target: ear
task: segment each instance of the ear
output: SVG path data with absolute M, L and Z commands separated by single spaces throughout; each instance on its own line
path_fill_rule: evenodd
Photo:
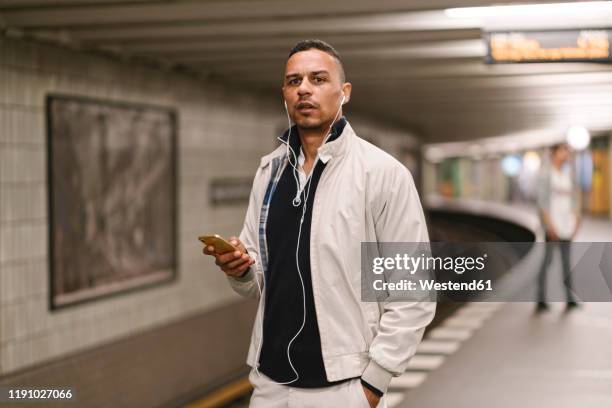
M 345 82 L 342 86 L 342 92 L 344 96 L 344 100 L 343 105 L 348 103 L 350 100 L 352 88 L 352 84 L 348 82 Z

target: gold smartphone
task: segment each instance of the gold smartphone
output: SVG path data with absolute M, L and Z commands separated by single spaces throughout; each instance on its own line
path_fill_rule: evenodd
M 236 247 L 231 244 L 226 240 L 220 236 L 216 234 L 214 235 L 204 235 L 197 238 L 207 246 L 213 246 L 216 253 L 222 254 L 232 252 L 240 249 Z

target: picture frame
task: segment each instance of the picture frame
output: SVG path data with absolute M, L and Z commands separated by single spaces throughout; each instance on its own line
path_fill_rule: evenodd
M 172 108 L 50 93 L 46 98 L 47 142 L 47 172 L 49 233 L 48 237 L 49 283 L 49 308 L 55 310 L 81 303 L 168 283 L 178 278 L 177 222 L 177 114 Z

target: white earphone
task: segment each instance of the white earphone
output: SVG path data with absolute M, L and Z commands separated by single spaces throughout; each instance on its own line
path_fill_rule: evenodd
M 302 227 L 306 211 L 313 171 L 319 159 L 318 155 L 314 164 L 308 178 L 302 211 L 298 233 L 296 251 L 295 256 L 296 266 L 302 289 L 303 301 L 303 317 L 301 326 L 289 342 L 287 346 L 287 356 L 289 364 L 296 376 L 293 380 L 285 382 L 274 382 L 279 385 L 285 385 L 293 383 L 299 379 L 299 374 L 293 364 L 290 353 L 290 349 L 293 342 L 301 333 L 305 326 L 306 318 L 306 299 L 305 286 L 299 263 L 299 250 Z M 286 143 L 279 137 L 278 139 L 287 146 L 287 159 L 293 170 L 293 174 L 296 184 L 296 194 L 292 202 L 293 207 L 301 206 L 301 193 L 297 166 L 298 162 L 296 154 L 290 146 L 291 128 L 291 120 L 288 111 L 286 99 L 284 104 L 287 115 L 289 129 Z M 326 136 L 323 142 L 324 145 L 331 135 L 331 130 L 340 113 L 346 97 L 344 93 L 336 114 L 329 128 Z M 258 347 L 257 356 L 259 358 L 263 341 L 263 315 L 261 318 L 261 338 Z M 256 280 L 260 294 L 260 299 L 262 299 L 262 291 L 257 278 Z M 255 363 L 255 371 L 259 376 L 258 366 L 258 362 Z M 264 287 L 265 285 L 265 273 L 264 275 Z M 293 161 L 290 159 L 293 155 Z M 291 156 L 288 152 L 291 151 Z

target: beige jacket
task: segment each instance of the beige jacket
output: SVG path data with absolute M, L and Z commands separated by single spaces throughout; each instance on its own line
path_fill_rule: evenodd
M 429 238 L 421 205 L 411 174 L 401 163 L 382 150 L 358 137 L 347 122 L 340 137 L 321 146 L 318 150 L 319 159 L 327 164 L 321 176 L 313 203 L 310 246 L 311 278 L 323 359 L 328 382 L 360 376 L 369 383 L 385 393 L 392 377 L 402 374 L 421 340 L 425 326 L 432 320 L 436 306 L 434 302 L 361 302 L 361 242 L 428 242 Z M 263 157 L 255 177 L 243 229 L 239 237 L 256 263 L 243 278 L 228 278 L 233 289 L 243 296 L 260 299 L 251 339 L 247 362 L 252 368 L 257 364 L 262 336 L 262 321 L 265 293 L 263 271 L 266 264 L 265 224 L 267 209 L 263 204 L 273 180 L 272 176 L 283 169 L 286 163 L 285 146 L 281 145 L 271 153 Z

